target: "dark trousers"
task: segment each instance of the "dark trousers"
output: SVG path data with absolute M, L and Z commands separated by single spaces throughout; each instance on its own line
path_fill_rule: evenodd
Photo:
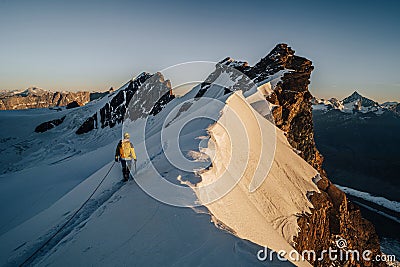
M 128 160 L 120 159 L 121 163 L 123 176 L 125 181 L 129 180 L 129 175 L 131 167 L 132 160 Z

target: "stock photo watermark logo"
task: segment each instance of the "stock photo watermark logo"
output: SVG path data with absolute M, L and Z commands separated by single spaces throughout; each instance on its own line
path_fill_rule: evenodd
M 246 103 L 241 106 L 248 106 L 251 112 L 256 112 L 246 101 L 246 95 L 257 92 L 257 86 L 251 79 L 241 72 L 224 64 L 200 61 L 180 64 L 167 68 L 148 77 L 133 94 L 125 114 L 122 132 L 129 132 L 135 141 L 135 150 L 139 151 L 140 156 L 137 169 L 145 173 L 139 177 L 133 174 L 136 183 L 150 196 L 166 204 L 182 207 L 190 207 L 204 205 L 219 199 L 231 191 L 242 178 L 249 165 L 251 155 L 249 149 L 256 150 L 260 154 L 263 149 L 270 149 L 268 161 L 262 162 L 257 162 L 256 170 L 263 169 L 263 179 L 257 179 L 253 178 L 249 186 L 249 192 L 256 190 L 262 183 L 267 176 L 272 164 L 275 151 L 276 139 L 275 133 L 268 136 L 263 136 L 260 125 L 256 123 L 253 128 L 258 128 L 259 136 L 251 136 L 249 130 L 245 127 L 248 123 L 241 113 L 227 104 L 228 98 L 237 91 L 241 91 L 239 99 Z M 213 168 L 217 156 L 223 154 L 227 162 L 224 166 L 224 175 L 217 177 L 211 182 L 198 186 L 196 182 L 202 174 Z M 224 136 L 223 153 L 221 149 L 220 139 L 211 137 L 210 131 L 216 124 L 220 128 Z M 250 147 L 250 138 L 260 138 L 261 147 Z M 263 116 L 273 124 L 272 114 L 267 103 L 265 107 L 269 112 L 269 116 Z M 223 113 L 234 114 L 230 120 L 220 120 Z M 270 138 L 269 147 L 263 147 L 265 138 Z M 203 195 L 200 203 L 198 194 Z M 238 132 L 243 133 L 239 139 Z M 264 168 L 259 168 L 262 163 Z M 237 152 L 240 146 L 240 154 Z
M 362 251 L 349 249 L 346 239 L 340 237 L 335 240 L 335 248 L 330 247 L 326 250 L 319 251 L 309 250 L 303 250 L 301 253 L 296 250 L 287 251 L 281 250 L 276 252 L 265 247 L 257 252 L 257 259 L 260 261 L 272 261 L 276 258 L 280 261 L 290 261 L 294 262 L 303 261 L 313 262 L 318 261 L 323 261 L 327 259 L 332 262 L 339 261 L 339 262 L 354 261 L 361 262 L 359 261 L 372 262 L 384 262 L 389 261 L 394 262 L 396 259 L 395 255 L 385 255 L 385 254 L 373 256 L 372 250 L 366 250 Z

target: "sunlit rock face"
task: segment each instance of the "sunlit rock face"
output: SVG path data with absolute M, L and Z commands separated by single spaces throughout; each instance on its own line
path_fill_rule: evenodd
M 71 103 L 75 101 L 81 105 L 88 103 L 90 100 L 90 92 L 52 92 L 37 88 L 30 88 L 26 90 L 21 92 L 10 92 L 0 93 L 0 110 L 10 110 L 21 109 L 38 108 L 57 107 L 66 106 Z

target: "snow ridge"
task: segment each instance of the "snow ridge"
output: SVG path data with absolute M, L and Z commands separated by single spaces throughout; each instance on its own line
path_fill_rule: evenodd
M 400 202 L 393 201 L 379 196 L 375 196 L 367 192 L 364 192 L 360 191 L 350 188 L 344 186 L 336 185 L 336 186 L 347 194 L 353 196 L 366 200 L 370 202 L 375 203 L 390 210 L 400 213 Z

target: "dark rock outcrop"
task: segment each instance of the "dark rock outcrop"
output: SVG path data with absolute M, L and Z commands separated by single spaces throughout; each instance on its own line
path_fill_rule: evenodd
M 53 92 L 47 91 L 37 88 L 30 88 L 22 92 L 8 92 L 0 94 L 0 110 L 12 110 L 19 109 L 42 108 L 66 106 L 74 101 L 84 104 L 90 101 L 90 92 Z
M 87 133 L 96 128 L 97 128 L 97 113 L 92 116 L 86 119 L 82 125 L 77 129 L 76 134 L 82 134 Z
M 150 116 L 151 115 L 155 116 L 156 115 L 171 101 L 176 97 L 169 91 L 170 92 L 166 92 L 156 103 L 153 108 L 150 112 Z
M 103 97 L 108 95 L 112 93 L 114 90 L 112 86 L 108 91 L 104 92 L 91 92 L 90 95 L 90 101 L 93 101 L 97 99 L 103 98 Z
M 397 104 L 393 109 L 393 110 L 396 114 L 400 115 L 400 104 Z
M 156 115 L 160 110 L 175 97 L 170 93 L 171 85 L 169 81 L 164 79 L 161 73 L 151 74 L 144 72 L 135 79 L 130 81 L 126 87 L 115 92 L 110 101 L 105 104 L 100 110 L 90 117 L 85 120 L 81 126 L 77 129 L 76 134 L 82 134 L 87 133 L 97 128 L 103 128 L 108 127 L 112 128 L 117 125 L 122 123 L 126 115 L 132 120 L 139 118 L 144 118 L 145 114 Z M 131 100 L 135 94 L 137 99 L 141 102 L 137 101 L 131 104 L 132 108 L 128 110 Z M 159 93 L 162 95 L 147 95 L 151 92 Z M 156 87 L 156 90 L 149 90 L 149 87 Z M 158 100 L 154 105 L 153 100 L 158 98 Z
M 47 131 L 59 125 L 63 122 L 66 117 L 67 116 L 64 116 L 61 118 L 49 121 L 42 123 L 35 128 L 35 132 L 38 133 L 42 133 Z
M 75 108 L 82 106 L 83 106 L 83 103 L 76 101 L 74 101 L 72 102 L 68 104 L 67 103 L 66 109 L 70 109 Z

